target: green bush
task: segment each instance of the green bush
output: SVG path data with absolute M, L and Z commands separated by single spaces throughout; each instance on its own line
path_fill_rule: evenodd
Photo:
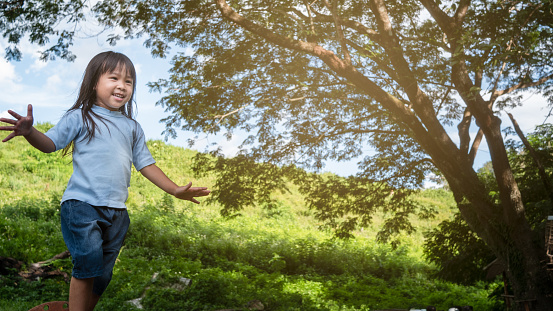
M 2 206 L 0 209 L 0 246 L 0 256 L 11 257 L 26 262 L 35 262 L 47 259 L 66 250 L 60 230 L 59 217 L 59 203 L 55 204 L 55 199 L 47 200 L 34 200 L 25 199 Z

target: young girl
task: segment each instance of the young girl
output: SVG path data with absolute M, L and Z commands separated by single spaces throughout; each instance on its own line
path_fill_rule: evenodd
M 104 52 L 95 56 L 86 68 L 77 101 L 54 127 L 44 134 L 33 128 L 32 105 L 28 106 L 27 116 L 23 117 L 12 111 L 8 111 L 16 120 L 0 118 L 0 120 L 12 126 L 1 126 L 0 130 L 12 131 L 2 142 L 8 141 L 16 136 L 23 136 L 32 146 L 47 154 L 64 148 L 64 154 L 71 152 L 73 156 L 73 173 L 61 201 L 61 226 L 64 240 L 72 256 L 73 268 L 69 297 L 69 309 L 73 311 L 92 310 L 111 280 L 113 267 L 129 225 L 129 219 L 125 204 L 127 199 L 132 165 L 154 184 L 176 198 L 199 203 L 194 197 L 207 196 L 210 192 L 206 187 L 177 186 L 156 165 L 146 145 L 142 128 L 132 117 L 133 96 L 136 86 L 136 75 L 134 65 L 124 54 L 113 52 Z

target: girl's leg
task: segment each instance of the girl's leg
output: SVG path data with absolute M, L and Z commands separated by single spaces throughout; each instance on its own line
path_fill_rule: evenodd
M 70 311 L 88 311 L 93 309 L 97 301 L 93 293 L 94 283 L 96 278 L 102 275 L 103 269 L 102 228 L 105 222 L 93 206 L 83 202 L 75 200 L 63 201 L 61 208 L 61 227 L 64 240 L 72 256 L 73 268 L 73 276 L 70 283 L 69 302 Z
M 69 302 L 69 310 L 74 311 L 86 311 L 93 310 L 89 308 L 93 293 L 92 289 L 94 281 L 94 278 L 78 279 L 73 276 L 70 283 Z
M 105 217 L 109 221 L 110 225 L 102 228 L 103 233 L 102 238 L 104 242 L 102 246 L 103 248 L 103 274 L 95 278 L 93 289 L 94 294 L 99 297 L 104 291 L 106 289 L 112 278 L 114 265 L 124 241 L 130 222 L 127 210 L 125 209 L 102 208 L 101 210 Z
M 100 298 L 100 296 L 99 296 L 94 293 L 93 292 L 90 300 L 89 303 L 88 311 L 93 311 Z

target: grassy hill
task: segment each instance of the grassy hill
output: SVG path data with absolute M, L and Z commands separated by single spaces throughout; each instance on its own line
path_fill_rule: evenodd
M 198 205 L 173 199 L 158 189 L 138 173 L 133 171 L 127 205 L 132 222 L 125 243 L 115 267 L 113 280 L 96 310 L 139 310 L 130 301 L 139 299 L 145 310 L 206 310 L 229 309 L 247 310 L 256 301 L 264 304 L 264 310 L 362 310 L 423 308 L 431 304 L 442 310 L 457 305 L 472 305 L 476 311 L 493 310 L 498 302 L 487 298 L 490 292 L 484 285 L 465 287 L 433 279 L 435 268 L 425 262 L 421 251 L 422 233 L 404 237 L 405 243 L 396 249 L 373 242 L 378 218 L 373 227 L 356 232 L 356 238 L 349 241 L 334 240 L 330 232 L 322 232 L 298 193 L 274 194 L 278 199 L 277 207 L 269 211 L 254 207 L 245 209 L 239 217 L 225 218 L 219 215 L 220 205 L 205 203 Z M 18 138 L 0 145 L 0 257 L 12 257 L 26 263 L 42 261 L 66 250 L 59 227 L 59 201 L 72 171 L 70 158 L 63 158 L 58 154 L 43 154 L 29 146 L 24 139 Z M 0 310 L 26 310 L 43 302 L 67 299 L 69 286 L 62 277 L 27 282 L 12 274 L 0 276 Z M 158 164 L 175 182 L 182 184 L 192 181 L 194 185 L 211 187 L 215 181 L 209 177 L 196 179 L 189 168 L 194 151 L 168 145 L 160 141 L 149 141 L 148 145 Z M 451 215 L 454 203 L 450 194 L 442 190 L 427 190 L 416 198 L 439 209 L 439 215 L 432 221 L 414 220 L 421 232 L 430 228 Z M 54 268 L 71 273 L 71 259 L 53 261 Z M 45 132 L 51 125 L 41 123 L 38 129 Z

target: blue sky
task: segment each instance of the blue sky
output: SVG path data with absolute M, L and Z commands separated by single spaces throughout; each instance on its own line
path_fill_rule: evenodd
M 55 124 L 63 114 L 75 102 L 81 78 L 88 61 L 99 52 L 113 50 L 126 54 L 134 63 L 137 70 L 137 90 L 136 97 L 138 109 L 137 119 L 149 139 L 163 139 L 164 125 L 159 121 L 168 115 L 162 107 L 154 105 L 163 95 L 158 93 L 151 93 L 145 83 L 167 77 L 170 66 L 170 56 L 166 59 L 152 58 L 149 50 L 143 47 L 142 40 L 133 40 L 121 41 L 114 47 L 108 45 L 102 36 L 77 39 L 72 50 L 77 57 L 73 63 L 62 60 L 43 62 L 38 59 L 38 47 L 22 41 L 21 48 L 24 57 L 20 62 L 0 60 L 0 114 L 4 117 L 9 117 L 6 110 L 11 109 L 21 114 L 25 114 L 28 103 L 33 104 L 35 122 L 50 122 Z M 534 126 L 543 122 L 549 110 L 546 106 L 546 99 L 538 95 L 527 94 L 524 99 L 525 105 L 511 111 L 525 133 L 531 131 Z M 211 143 L 219 143 L 224 153 L 230 156 L 235 154 L 241 141 L 239 137 L 228 141 L 222 135 L 201 139 L 192 149 L 202 150 Z M 331 163 L 324 169 L 344 176 L 356 174 L 356 161 L 338 163 Z M 483 163 L 490 159 L 486 144 L 482 142 L 474 167 L 481 167 Z M 170 144 L 187 147 L 187 139 L 192 138 L 194 134 L 180 131 L 176 140 L 168 140 Z M 510 126 L 511 123 L 506 115 L 502 113 L 503 127 Z M 5 39 L 0 39 L 0 51 L 4 51 L 7 45 Z M 3 138 L 8 134 L 1 133 Z M 457 128 L 451 128 L 454 133 Z M 452 138 L 457 138 L 455 133 Z

